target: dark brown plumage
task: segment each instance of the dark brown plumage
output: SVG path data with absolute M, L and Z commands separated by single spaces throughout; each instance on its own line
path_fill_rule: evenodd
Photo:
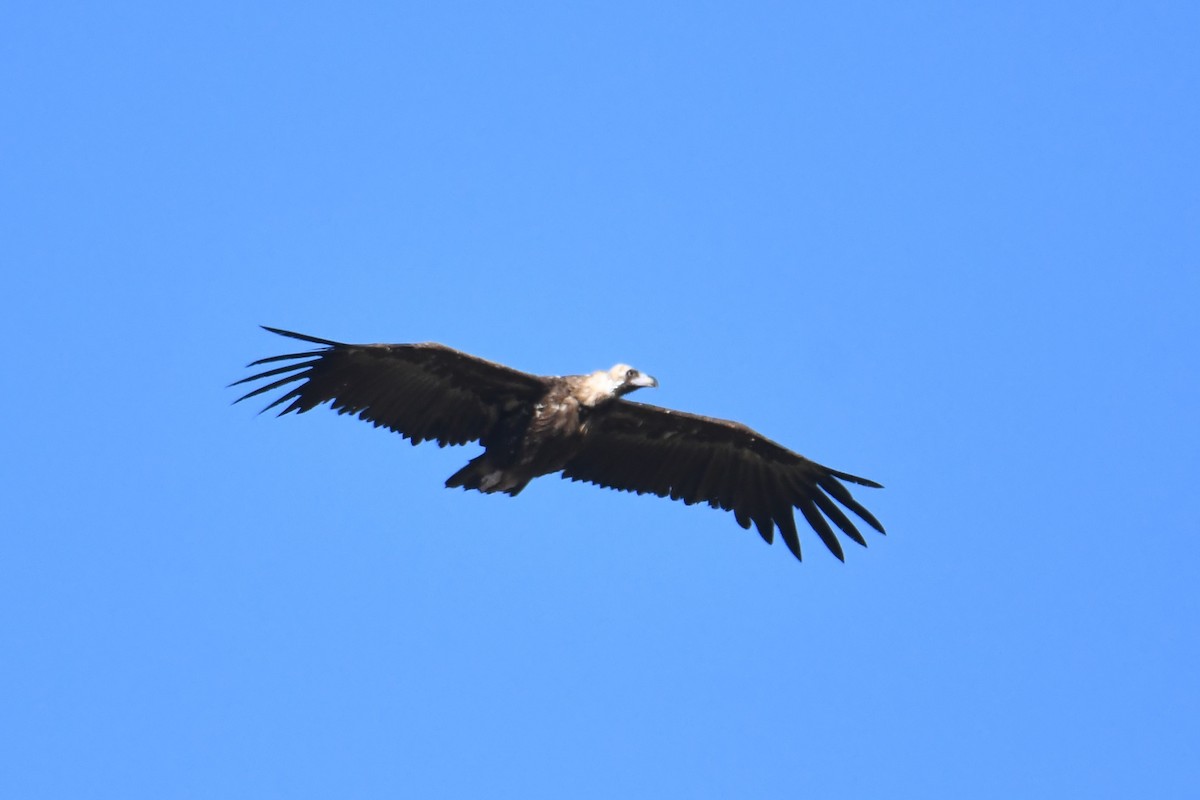
M 235 402 L 278 389 L 289 389 L 262 410 L 284 406 L 279 414 L 302 413 L 328 401 L 333 409 L 400 433 L 415 444 L 429 440 L 444 446 L 480 441 L 485 451 L 448 479 L 447 486 L 517 495 L 533 477 L 560 471 L 567 478 L 640 494 L 647 493 L 731 511 L 744 529 L 753 523 L 764 540 L 772 543 L 776 527 L 794 556 L 802 557 L 793 511 L 796 507 L 834 555 L 844 561 L 843 550 L 830 522 L 856 543 L 867 544 L 839 503 L 882 534 L 883 526 L 849 494 L 842 481 L 881 489 L 875 482 L 822 466 L 764 437 L 740 423 L 689 414 L 622 399 L 637 388 L 657 386 L 657 380 L 623 364 L 588 375 L 547 377 L 524 373 L 435 343 L 350 345 L 273 328 L 265 330 L 318 345 L 316 349 L 253 361 L 250 367 L 285 362 L 233 384 L 270 379 Z

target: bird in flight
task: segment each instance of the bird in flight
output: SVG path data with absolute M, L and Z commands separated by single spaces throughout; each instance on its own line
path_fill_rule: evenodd
M 401 434 L 415 445 L 428 440 L 443 446 L 479 442 L 485 450 L 446 480 L 446 486 L 516 496 L 534 477 L 561 472 L 563 477 L 624 491 L 650 494 L 731 511 L 742 529 L 754 524 L 762 539 L 771 544 L 776 529 L 797 560 L 802 550 L 792 509 L 797 509 L 836 558 L 844 561 L 844 552 L 830 522 L 847 537 L 865 547 L 867 542 L 838 503 L 882 534 L 885 528 L 850 493 L 842 482 L 881 489 L 881 484 L 813 462 L 737 422 L 701 416 L 624 399 L 630 392 L 659 385 L 656 379 L 625 364 L 584 375 L 538 377 L 435 343 L 407 344 L 347 344 L 265 326 L 267 331 L 318 346 L 312 349 L 252 361 L 250 368 L 282 363 L 231 384 L 267 381 L 234 402 L 288 388 L 262 410 L 284 406 L 278 415 L 306 412 L 327 401 L 338 414 L 348 414 Z

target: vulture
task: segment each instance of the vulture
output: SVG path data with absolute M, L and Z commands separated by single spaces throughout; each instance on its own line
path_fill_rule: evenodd
M 287 388 L 261 411 L 283 406 L 278 415 L 306 412 L 326 402 L 340 414 L 349 414 L 400 434 L 415 445 L 428 440 L 443 446 L 479 442 L 485 450 L 446 480 L 446 486 L 517 496 L 534 477 L 550 474 L 624 491 L 650 494 L 731 511 L 742 528 L 753 526 L 769 545 L 776 529 L 797 560 L 802 554 L 793 509 L 797 509 L 833 555 L 844 561 L 843 548 L 830 523 L 855 542 L 866 547 L 866 540 L 839 504 L 882 534 L 885 528 L 850 493 L 842 482 L 877 488 L 879 483 L 818 464 L 738 423 L 626 400 L 630 392 L 659 385 L 655 378 L 625 364 L 581 376 L 540 376 L 520 371 L 435 343 L 403 344 L 348 344 L 265 326 L 267 331 L 318 346 L 304 351 L 273 356 L 252 362 L 249 369 L 276 364 L 230 385 L 266 380 L 233 402 Z

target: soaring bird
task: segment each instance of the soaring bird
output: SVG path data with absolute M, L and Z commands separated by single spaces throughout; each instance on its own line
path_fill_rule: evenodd
M 264 326 L 266 331 L 319 346 L 314 349 L 252 361 L 250 368 L 282 363 L 231 385 L 272 379 L 240 397 L 236 402 L 286 387 L 263 411 L 284 405 L 279 415 L 306 412 L 327 401 L 333 409 L 394 431 L 416 444 L 429 439 L 441 446 L 480 442 L 485 451 L 447 479 L 446 486 L 516 496 L 534 477 L 559 472 L 563 477 L 624 491 L 650 494 L 731 511 L 743 529 L 753 523 L 762 538 L 771 544 L 776 527 L 795 558 L 801 559 L 800 540 L 792 511 L 797 508 L 830 551 L 844 562 L 844 551 L 830 523 L 863 547 L 867 542 L 838 503 L 883 534 L 885 528 L 849 493 L 842 481 L 882 489 L 875 481 L 825 467 L 788 449 L 740 423 L 677 411 L 624 399 L 630 392 L 659 385 L 655 378 L 625 364 L 583 375 L 538 377 L 435 343 L 405 344 L 348 344 Z

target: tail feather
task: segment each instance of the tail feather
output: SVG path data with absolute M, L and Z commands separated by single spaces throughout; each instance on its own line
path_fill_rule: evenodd
M 503 492 L 515 497 L 528 483 L 530 478 L 513 474 L 490 462 L 486 453 L 475 458 L 447 479 L 445 485 L 449 488 L 461 487 L 467 490 L 475 490 L 485 493 Z

